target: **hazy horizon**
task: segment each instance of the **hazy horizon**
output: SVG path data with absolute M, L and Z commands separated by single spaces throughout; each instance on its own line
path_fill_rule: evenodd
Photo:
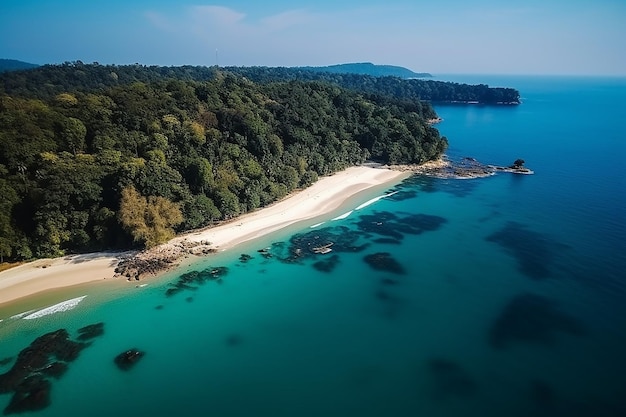
M 260 3 L 247 0 L 232 0 L 227 3 L 160 0 L 122 0 L 101 1 L 3 0 L 0 7 L 0 57 L 38 64 L 53 64 L 79 60 L 86 63 L 159 65 L 168 66 L 195 65 L 292 67 L 297 66 L 324 66 L 356 62 L 401 66 L 415 71 L 434 74 L 574 75 L 626 76 L 626 55 L 622 53 L 621 41 L 626 38 L 626 1 L 600 0 L 592 3 L 579 0 L 550 2 L 530 0 L 521 5 L 503 4 L 494 0 L 478 0 L 470 3 L 457 0 L 431 2 L 401 0 L 350 0 L 339 3 L 323 0 L 314 2 L 275 0 Z

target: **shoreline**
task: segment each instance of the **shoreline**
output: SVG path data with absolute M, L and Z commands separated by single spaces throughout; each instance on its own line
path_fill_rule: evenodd
M 395 183 L 413 174 L 409 171 L 402 171 L 385 167 L 358 166 L 351 167 L 327 177 L 323 177 L 307 188 L 294 192 L 283 199 L 268 206 L 240 216 L 228 222 L 179 235 L 166 243 L 145 251 L 103 252 L 65 256 L 60 258 L 35 260 L 0 272 L 0 307 L 5 307 L 50 290 L 57 290 L 91 282 L 136 280 L 159 276 L 179 266 L 190 255 L 204 255 L 230 249 L 240 244 L 266 235 L 296 223 L 324 215 L 340 207 L 343 203 L 362 191 L 381 185 Z

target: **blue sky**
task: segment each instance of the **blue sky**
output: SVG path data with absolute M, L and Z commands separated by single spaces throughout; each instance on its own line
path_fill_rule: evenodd
M 282 66 L 325 65 L 349 62 L 367 62 L 404 66 L 414 70 L 434 73 L 626 75 L 626 0 L 536 0 L 514 1 L 488 0 L 331 0 L 302 1 L 294 0 L 124 0 L 54 0 L 0 0 L 0 58 L 11 58 L 40 64 L 79 60 L 106 64 L 189 65 Z

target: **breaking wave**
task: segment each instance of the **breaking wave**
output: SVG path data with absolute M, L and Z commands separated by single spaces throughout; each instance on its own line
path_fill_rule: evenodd
M 82 296 L 80 297 L 74 298 L 51 306 L 35 312 L 22 318 L 27 320 L 34 319 L 64 311 L 68 311 L 76 307 L 86 296 Z

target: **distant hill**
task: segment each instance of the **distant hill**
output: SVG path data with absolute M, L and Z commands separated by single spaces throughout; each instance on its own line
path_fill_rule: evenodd
M 40 65 L 38 65 L 17 60 L 9 59 L 0 59 L 0 72 L 4 72 L 20 70 L 36 68 Z
M 392 76 L 403 78 L 425 78 L 432 77 L 432 75 L 428 73 L 417 73 L 404 67 L 389 65 L 378 65 L 371 63 L 348 63 L 342 64 L 328 66 L 314 67 L 299 67 L 297 68 L 319 72 L 339 73 L 343 73 L 368 75 L 377 77 Z

